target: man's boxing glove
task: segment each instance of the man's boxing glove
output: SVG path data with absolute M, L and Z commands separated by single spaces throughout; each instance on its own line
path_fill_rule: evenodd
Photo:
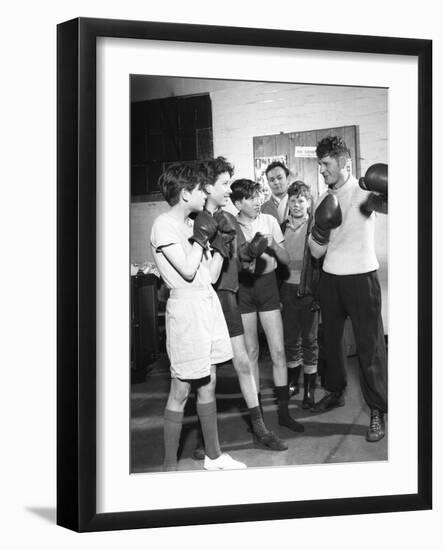
M 194 221 L 193 230 L 193 235 L 188 239 L 192 242 L 197 242 L 202 248 L 206 248 L 209 241 L 214 238 L 217 232 L 217 224 L 212 215 L 206 210 L 201 210 L 197 215 Z
M 359 184 L 362 189 L 369 192 L 367 197 L 364 202 L 360 205 L 360 210 L 363 215 L 370 216 L 374 210 L 375 211 L 380 213 L 387 214 L 388 210 L 388 203 L 387 199 L 388 193 L 388 166 L 385 164 L 380 163 L 370 166 L 366 172 L 365 176 L 359 179 Z
M 388 193 L 388 165 L 382 163 L 378 163 L 371 166 L 367 169 L 365 176 L 359 179 L 359 184 L 362 189 L 368 191 L 375 192 L 387 197 Z
M 329 194 L 321 201 L 314 214 L 314 225 L 311 232 L 311 236 L 315 242 L 321 245 L 325 245 L 329 242 L 331 230 L 340 226 L 342 222 L 342 212 L 337 197 L 333 194 Z
M 388 202 L 386 197 L 380 194 L 376 193 L 370 192 L 367 197 L 364 201 L 360 206 L 360 211 L 364 216 L 369 217 L 374 211 L 379 213 L 386 214 L 388 213 Z
M 246 242 L 241 245 L 238 250 L 238 256 L 241 262 L 250 262 L 254 259 L 260 256 L 265 251 L 268 246 L 268 239 L 259 232 L 258 231 L 250 242 Z

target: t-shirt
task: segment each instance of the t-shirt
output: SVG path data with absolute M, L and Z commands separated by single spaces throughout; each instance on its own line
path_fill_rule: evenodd
M 307 230 L 308 226 L 308 218 L 306 218 L 302 224 L 294 228 L 293 226 L 287 223 L 284 235 L 285 241 L 285 247 L 290 257 L 290 262 L 289 266 L 290 273 L 289 278 L 284 281 L 293 284 L 299 284 L 303 263 L 304 254 Z
M 278 244 L 282 244 L 284 241 L 284 237 L 277 221 L 272 215 L 261 213 L 250 223 L 243 223 L 237 218 L 244 235 L 247 241 L 251 241 L 255 234 L 259 232 L 264 235 L 272 235 L 274 239 Z M 268 273 L 276 269 L 277 265 L 277 259 L 265 252 L 256 260 L 255 274 L 261 274 Z
M 211 277 L 209 269 L 210 253 L 206 252 L 203 256 L 202 260 L 192 281 L 185 280 L 181 275 L 172 265 L 162 252 L 162 248 L 166 247 L 173 244 L 179 244 L 186 255 L 190 253 L 193 245 L 188 241 L 193 233 L 193 222 L 188 218 L 185 222 L 181 222 L 166 212 L 158 216 L 155 220 L 151 230 L 150 243 L 154 259 L 161 276 L 168 288 L 206 287 L 211 284 Z

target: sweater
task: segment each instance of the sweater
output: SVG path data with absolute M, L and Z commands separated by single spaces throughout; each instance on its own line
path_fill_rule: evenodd
M 313 240 L 311 235 L 309 239 L 309 244 L 313 257 L 318 258 L 324 255 L 323 271 L 336 275 L 348 275 L 366 273 L 378 269 L 379 265 L 376 257 L 374 239 L 375 217 L 374 212 L 368 217 L 360 213 L 360 206 L 367 198 L 368 192 L 361 189 L 355 177 L 351 176 L 346 183 L 337 189 L 330 189 L 319 198 L 316 209 L 327 193 L 335 194 L 341 207 L 342 215 L 342 222 L 339 227 L 331 231 L 329 244 L 320 245 Z

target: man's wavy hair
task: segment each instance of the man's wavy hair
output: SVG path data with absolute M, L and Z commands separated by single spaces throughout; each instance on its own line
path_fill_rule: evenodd
M 351 158 L 351 153 L 345 142 L 341 137 L 334 135 L 329 135 L 318 142 L 316 149 L 316 153 L 318 160 L 328 156 L 336 158 L 343 156 L 348 159 Z
M 158 181 L 158 184 L 161 192 L 166 201 L 170 206 L 174 206 L 179 202 L 180 192 L 185 189 L 190 192 L 202 183 L 202 177 L 201 172 L 198 166 L 181 163 L 177 163 L 167 167 L 161 175 Z

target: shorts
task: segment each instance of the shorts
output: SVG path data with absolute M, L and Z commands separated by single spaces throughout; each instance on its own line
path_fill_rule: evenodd
M 263 312 L 276 310 L 280 310 L 280 299 L 275 271 L 264 274 L 258 275 L 243 273 L 239 273 L 239 288 L 238 297 L 240 312 L 244 314 L 255 312 Z
M 171 377 L 188 381 L 203 378 L 210 375 L 210 368 L 212 364 L 217 364 L 227 361 L 232 358 L 232 348 L 227 327 L 219 300 L 212 287 L 193 287 L 181 289 L 171 289 L 170 296 L 167 302 L 165 322 L 166 332 L 166 348 L 170 363 Z
M 192 391 L 196 391 L 201 387 L 206 385 L 210 383 L 211 379 L 210 375 L 202 378 L 194 379 L 185 379 L 177 378 L 183 382 L 189 383 L 191 385 L 191 389 Z
M 243 324 L 242 321 L 236 293 L 228 290 L 219 290 L 217 292 L 226 322 L 230 338 L 233 338 L 244 334 Z

